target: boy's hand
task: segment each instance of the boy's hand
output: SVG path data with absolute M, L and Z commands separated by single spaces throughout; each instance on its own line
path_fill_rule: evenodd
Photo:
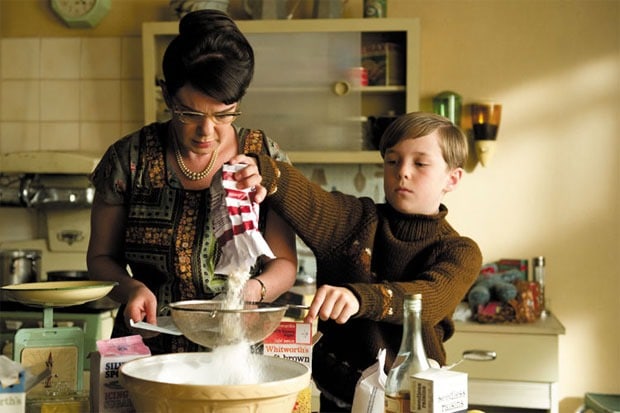
M 254 201 L 260 203 L 264 200 L 267 194 L 267 190 L 261 185 L 262 177 L 259 172 L 258 167 L 254 158 L 244 155 L 236 155 L 228 162 L 232 165 L 237 164 L 246 164 L 247 166 L 234 174 L 233 176 L 237 183 L 237 188 L 241 189 L 250 188 L 255 188 Z
M 348 289 L 344 287 L 338 287 L 327 285 L 323 285 L 317 289 L 316 293 L 305 318 L 303 322 L 313 322 L 317 316 L 324 321 L 331 319 L 335 320 L 339 324 L 343 324 L 347 322 L 351 316 L 355 315 L 359 310 L 359 302 L 353 293 Z

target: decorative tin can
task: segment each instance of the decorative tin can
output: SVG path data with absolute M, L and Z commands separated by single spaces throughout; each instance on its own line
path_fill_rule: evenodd
M 365 18 L 380 18 L 387 17 L 387 0 L 364 0 L 364 14 L 363 14 Z
M 460 126 L 461 116 L 461 111 L 462 99 L 460 95 L 451 91 L 444 91 L 433 97 L 433 111 L 437 114 L 445 117 L 451 120 L 454 125 Z

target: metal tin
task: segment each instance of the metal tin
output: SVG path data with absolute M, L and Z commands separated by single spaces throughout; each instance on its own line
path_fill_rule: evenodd
M 433 111 L 437 114 L 445 117 L 451 120 L 454 125 L 460 126 L 461 114 L 462 100 L 461 96 L 454 92 L 450 91 L 444 91 L 433 97 Z
M 39 281 L 40 270 L 41 266 L 41 250 L 21 250 L 0 250 L 0 278 L 2 286 L 26 283 Z
M 364 14 L 363 14 L 365 18 L 382 18 L 387 17 L 387 0 L 364 0 Z

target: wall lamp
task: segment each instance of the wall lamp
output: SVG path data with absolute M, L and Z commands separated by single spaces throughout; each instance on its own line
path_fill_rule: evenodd
M 471 113 L 472 129 L 476 152 L 479 161 L 484 167 L 488 164 L 495 151 L 497 134 L 500 124 L 502 107 L 501 104 L 493 103 L 473 103 L 470 105 Z
M 469 103 L 472 133 L 478 162 L 485 166 L 488 164 L 495 151 L 496 140 L 500 122 L 502 106 L 495 102 L 484 102 L 478 103 Z M 433 112 L 449 119 L 457 126 L 461 127 L 461 113 L 462 99 L 460 95 L 452 91 L 443 91 L 433 97 Z M 463 124 L 464 130 L 469 128 L 469 119 L 465 118 Z

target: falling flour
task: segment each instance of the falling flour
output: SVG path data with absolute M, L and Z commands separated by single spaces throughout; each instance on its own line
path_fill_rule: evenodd
M 204 383 L 206 379 L 209 384 L 227 385 L 254 384 L 261 383 L 263 374 L 260 361 L 252 354 L 251 343 L 243 340 L 234 344 L 218 346 L 212 352 L 213 358 L 208 368 L 200 372 L 200 382 Z M 249 271 L 233 271 L 228 278 L 228 289 L 224 298 L 223 309 L 242 309 L 244 305 L 243 289 L 250 276 Z M 243 335 L 242 314 L 237 312 L 225 313 L 222 322 L 221 334 L 232 342 L 238 337 Z

